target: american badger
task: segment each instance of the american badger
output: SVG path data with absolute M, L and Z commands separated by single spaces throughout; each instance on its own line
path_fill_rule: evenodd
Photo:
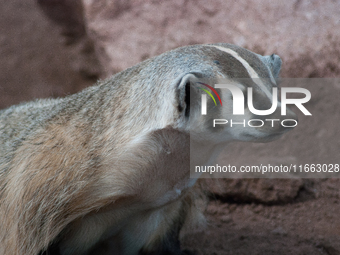
M 181 228 L 194 214 L 192 187 L 196 180 L 189 178 L 190 142 L 199 155 L 193 156 L 199 165 L 205 165 L 229 140 L 264 141 L 279 137 L 286 129 L 281 127 L 271 128 L 270 123 L 258 128 L 231 128 L 223 124 L 214 130 L 207 123 L 213 118 L 227 118 L 231 110 L 216 110 L 213 117 L 201 115 L 200 100 L 190 103 L 190 93 L 198 93 L 197 84 L 204 83 L 212 87 L 224 79 L 234 83 L 242 89 L 252 86 L 254 90 L 254 105 L 259 109 L 270 109 L 272 87 L 277 87 L 276 81 L 281 67 L 281 60 L 277 55 L 261 56 L 234 45 L 218 44 L 187 46 L 170 51 L 136 65 L 76 94 L 64 98 L 40 100 L 11 107 L 0 112 L 0 254 L 15 255 L 59 254 L 64 255 L 106 254 L 181 254 L 178 238 Z M 232 96 L 227 89 L 217 89 L 224 109 L 232 107 Z M 207 130 L 214 144 L 205 148 L 202 140 Z M 245 118 L 254 117 L 245 105 Z M 288 110 L 289 119 L 296 119 L 295 114 Z M 248 78 L 244 85 L 237 78 Z M 262 83 L 254 80 L 267 77 Z M 275 119 L 281 119 L 275 111 Z

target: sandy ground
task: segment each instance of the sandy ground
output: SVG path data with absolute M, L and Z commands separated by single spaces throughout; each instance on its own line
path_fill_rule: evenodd
M 339 179 L 305 180 L 303 188 L 293 200 L 288 203 L 282 203 L 270 205 L 266 204 L 238 201 L 225 201 L 212 196 L 206 211 L 208 226 L 206 230 L 184 237 L 183 246 L 189 250 L 194 251 L 198 254 L 213 255 L 227 255 L 267 254 L 284 255 L 288 254 L 307 255 L 335 255 L 340 254 L 340 220 L 339 216 L 340 206 Z

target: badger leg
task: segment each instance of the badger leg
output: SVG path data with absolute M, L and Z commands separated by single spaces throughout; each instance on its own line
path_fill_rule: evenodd
M 107 239 L 101 241 L 94 246 L 86 255 L 95 255 L 99 254 L 106 255 L 113 254 L 136 255 L 180 255 L 181 253 L 179 238 L 179 233 L 182 227 L 186 216 L 184 203 L 180 200 L 159 208 L 140 212 L 129 218 L 128 224 L 123 225 L 119 232 Z
M 151 244 L 146 247 L 144 247 L 139 251 L 139 255 L 177 255 L 181 254 L 181 251 L 179 237 L 179 233 L 183 225 L 185 218 L 185 216 L 181 215 L 180 211 L 179 214 L 173 221 L 173 223 L 168 226 L 168 230 L 165 234 L 164 236 L 158 236 L 158 239 L 153 241 Z
M 152 250 L 146 251 L 142 249 L 139 251 L 138 255 L 195 255 L 195 253 L 188 250 L 181 250 L 179 238 L 179 234 L 181 227 L 179 223 L 178 225 L 179 221 L 175 223 L 176 226 L 172 229 L 170 229 L 169 233 L 164 237 L 162 239 Z
M 145 245 L 139 251 L 138 255 L 194 255 L 194 253 L 190 251 L 186 250 L 182 251 L 180 245 L 179 236 L 180 238 L 180 232 L 185 222 L 190 216 L 191 207 L 193 206 L 190 195 L 189 193 L 186 197 L 169 205 L 164 209 L 160 210 L 162 221 L 158 223 L 158 227 L 154 233 L 149 239 Z

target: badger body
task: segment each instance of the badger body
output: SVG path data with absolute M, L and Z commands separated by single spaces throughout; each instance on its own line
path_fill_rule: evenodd
M 178 236 L 181 229 L 190 218 L 202 219 L 194 206 L 195 194 L 193 187 L 196 180 L 189 178 L 190 162 L 190 142 L 200 154 L 195 159 L 198 165 L 203 165 L 214 157 L 230 140 L 265 141 L 280 137 L 286 131 L 267 127 L 239 130 L 225 127 L 210 131 L 214 144 L 205 147 L 202 134 L 208 130 L 207 123 L 210 119 L 200 114 L 200 105 L 190 101 L 190 93 L 197 93 L 196 82 L 213 85 L 225 80 L 236 81 L 240 87 L 254 86 L 256 91 L 266 91 L 266 96 L 274 86 L 282 63 L 277 55 L 264 57 L 230 44 L 212 44 L 187 46 L 170 51 L 136 65 L 76 94 L 58 99 L 47 99 L 26 103 L 0 111 L 0 254 L 24 255 L 50 254 L 73 255 L 108 254 L 181 254 Z M 238 78 L 266 78 L 267 82 L 241 84 Z M 231 105 L 230 91 L 218 90 L 224 105 Z M 257 107 L 267 107 L 271 99 L 259 93 Z M 218 110 L 213 117 L 231 115 L 230 110 Z M 290 111 L 290 120 L 297 117 Z

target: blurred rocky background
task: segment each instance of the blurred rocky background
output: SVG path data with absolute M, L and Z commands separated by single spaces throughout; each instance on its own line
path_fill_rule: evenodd
M 301 78 L 311 78 L 340 77 L 340 0 L 296 0 L 276 1 L 254 0 L 175 0 L 167 1 L 145 0 L 43 0 L 29 1 L 13 0 L 0 2 L 0 109 L 35 98 L 60 97 L 76 92 L 128 67 L 148 58 L 177 47 L 192 44 L 223 42 L 233 43 L 260 54 L 279 54 L 283 60 L 282 77 Z M 183 238 L 183 246 L 200 254 L 340 254 L 340 179 L 211 179 L 201 183 L 210 200 L 206 213 L 209 223 L 206 232 L 192 233 Z M 228 161 L 228 155 L 240 164 L 245 160 L 266 160 L 272 164 L 305 162 L 320 157 L 329 160 L 337 159 L 339 154 L 339 104 L 340 85 L 331 86 L 310 88 L 312 92 L 312 101 L 308 104 L 313 115 L 322 117 L 328 128 L 323 128 L 315 119 L 303 119 L 297 128 L 278 141 L 270 144 L 236 144 L 231 147 L 223 160 Z

